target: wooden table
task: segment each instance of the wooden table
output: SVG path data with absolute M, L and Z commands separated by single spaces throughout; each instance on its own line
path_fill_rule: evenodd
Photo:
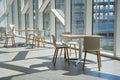
M 83 40 L 81 40 L 85 37 L 92 36 L 102 38 L 104 36 L 94 35 L 83 35 L 71 34 L 61 34 L 62 37 L 66 37 L 75 39 L 79 39 L 79 58 L 77 59 L 76 66 L 82 59 L 82 48 Z

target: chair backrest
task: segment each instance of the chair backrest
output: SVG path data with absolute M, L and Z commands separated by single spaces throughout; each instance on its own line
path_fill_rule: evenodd
M 15 25 L 11 24 L 7 27 L 7 29 L 5 35 L 8 36 L 9 35 L 10 36 L 14 36 L 15 34 Z
M 10 25 L 10 32 L 13 34 L 15 34 L 15 25 L 11 24 Z
M 56 39 L 54 35 L 52 35 L 52 38 L 54 47 L 56 47 Z
M 91 36 L 89 37 L 84 37 L 84 50 L 87 51 L 99 51 L 100 49 L 100 38 L 98 37 Z
M 63 36 L 61 37 L 63 42 L 68 42 L 72 41 L 72 38 L 64 37 Z M 64 32 L 61 34 L 71 34 L 71 32 Z

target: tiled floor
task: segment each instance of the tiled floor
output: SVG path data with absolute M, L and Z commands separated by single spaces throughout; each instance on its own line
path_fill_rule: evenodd
M 75 62 L 73 61 L 71 61 L 70 65 L 64 62 L 63 55 L 60 58 L 58 55 L 56 66 L 53 66 L 52 62 L 52 59 L 54 51 L 54 47 L 51 45 L 46 44 L 46 46 L 45 48 L 41 47 L 40 48 L 34 47 L 34 48 L 18 46 L 17 47 L 13 47 L 9 46 L 8 48 L 4 48 L 3 45 L 4 41 L 0 41 L 0 80 L 120 80 L 120 61 L 114 60 L 108 58 L 102 57 L 102 67 L 100 73 L 98 70 L 96 60 L 96 56 L 91 54 L 90 53 L 87 57 L 88 60 L 86 64 L 85 70 L 84 73 L 81 69 L 82 62 L 75 66 Z M 21 41 L 22 40 L 18 40 L 17 44 L 19 44 Z M 75 57 L 74 52 L 71 57 Z

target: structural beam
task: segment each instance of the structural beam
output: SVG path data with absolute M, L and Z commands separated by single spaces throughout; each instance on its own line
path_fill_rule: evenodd
M 45 0 L 43 4 L 39 9 L 39 12 L 43 12 L 47 6 L 49 4 L 50 0 Z
M 22 14 L 25 14 L 29 8 L 30 6 L 28 1 L 22 11 Z
M 115 11 L 116 9 L 115 14 L 115 21 L 114 34 L 114 44 L 115 42 L 114 49 L 114 56 L 118 56 L 116 57 L 120 56 L 120 0 L 116 0 L 115 4 L 116 2 L 115 6 L 116 4 Z
M 59 13 L 56 9 L 51 9 L 52 12 L 59 21 L 64 25 L 65 25 L 65 21 L 63 16 L 61 14 L 63 13 Z

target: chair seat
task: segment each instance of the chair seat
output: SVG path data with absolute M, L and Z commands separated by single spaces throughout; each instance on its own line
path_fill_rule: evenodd
M 14 38 L 14 36 L 9 36 L 11 35 L 7 36 L 5 37 L 7 38 Z
M 62 45 L 58 44 L 55 46 L 58 48 L 69 48 L 69 46 L 65 44 Z
M 79 43 L 75 42 L 67 42 L 64 44 L 71 45 L 77 45 Z
M 86 52 L 91 52 L 92 53 L 98 51 L 100 51 L 100 49 L 95 49 L 97 50 L 86 50 Z M 84 51 L 84 50 L 83 49 L 83 51 Z

